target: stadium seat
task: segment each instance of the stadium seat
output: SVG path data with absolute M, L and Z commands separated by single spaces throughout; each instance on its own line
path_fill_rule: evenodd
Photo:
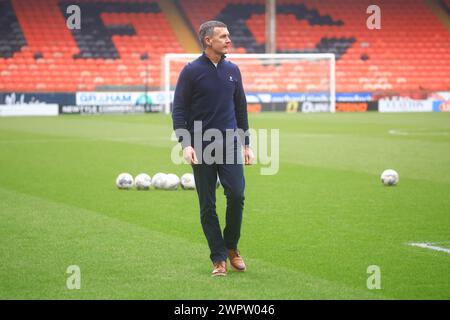
M 95 90 L 97 86 L 142 86 L 146 83 L 159 90 L 161 75 L 161 57 L 166 53 L 184 53 L 183 49 L 158 3 L 153 0 L 42 0 L 38 1 L 18 0 L 1 0 L 0 5 L 0 60 L 1 90 L 5 92 L 21 90 L 64 91 Z M 382 0 L 377 3 L 383 8 L 381 30 L 369 30 L 366 26 L 366 10 L 371 1 L 335 0 L 278 0 L 277 5 L 277 52 L 284 53 L 316 52 L 321 53 L 331 52 L 336 55 L 337 92 L 363 91 L 370 87 L 379 90 L 450 90 L 450 63 L 450 33 L 428 7 L 426 0 Z M 194 33 L 205 20 L 216 19 L 228 23 L 235 53 L 253 53 L 264 52 L 265 42 L 265 0 L 209 0 L 206 7 L 203 0 L 176 0 Z M 242 66 L 247 88 L 270 88 L 280 91 L 304 90 L 323 87 L 312 75 L 317 72 L 312 66 L 300 68 L 295 76 L 290 68 L 281 66 L 275 73 L 268 67 L 249 67 Z M 70 31 L 66 26 L 66 7 L 70 4 L 79 4 L 83 13 L 83 29 Z M 442 7 L 450 15 L 450 0 L 438 0 Z M 298 74 L 312 76 L 297 82 Z M 263 78 L 270 79 L 263 82 L 254 82 Z M 19 85 L 14 79 L 24 79 Z
M 300 52 L 335 53 L 337 59 L 336 72 L 345 71 L 347 76 L 343 79 L 337 79 L 337 91 L 363 91 L 369 88 L 388 90 L 418 90 L 429 87 L 427 68 L 434 66 L 450 75 L 450 33 L 431 11 L 424 0 L 386 0 L 376 2 L 382 9 L 382 30 L 369 30 L 366 26 L 366 9 L 372 3 L 367 0 L 358 1 L 344 0 L 338 2 L 331 0 L 278 0 L 277 5 L 277 38 L 276 42 L 277 52 Z M 201 5 L 202 0 L 178 0 L 193 29 L 197 30 L 203 21 L 212 19 L 221 20 L 228 24 L 236 52 L 263 52 L 265 43 L 265 19 L 264 10 L 265 0 L 232 0 L 228 1 L 212 0 L 208 2 L 208 9 Z M 418 81 L 408 81 L 398 85 L 391 76 L 398 74 L 406 79 L 414 78 Z M 435 82 L 434 87 L 438 87 L 442 90 L 450 90 L 450 81 L 445 79 L 438 86 Z M 354 87 L 352 79 L 362 79 L 364 86 Z M 281 75 L 275 82 L 282 83 L 286 75 Z M 402 69 L 403 64 L 414 68 L 407 71 Z M 373 72 L 374 68 L 386 75 L 380 76 Z M 389 79 L 389 84 L 382 84 L 385 78 Z M 448 7 L 449 0 L 442 1 Z M 287 88 L 280 86 L 281 91 Z
M 136 66 L 144 64 L 157 65 L 148 76 L 159 90 L 161 55 L 167 52 L 183 52 L 181 45 L 156 1 L 138 1 L 134 0 L 122 1 L 107 0 L 89 1 L 84 0 L 70 1 L 41 0 L 34 2 L 19 0 L 0 1 L 0 72 L 3 76 L 1 90 L 6 91 L 24 90 L 29 91 L 73 92 L 79 90 L 95 90 L 97 85 L 127 85 L 144 86 L 144 80 Z M 78 4 L 83 12 L 83 29 L 70 31 L 66 26 L 65 16 L 66 7 L 71 4 Z M 24 78 L 33 86 L 19 86 L 10 80 L 15 77 Z M 143 62 L 140 58 L 143 52 L 148 53 L 149 59 Z M 31 65 L 35 72 L 29 73 Z

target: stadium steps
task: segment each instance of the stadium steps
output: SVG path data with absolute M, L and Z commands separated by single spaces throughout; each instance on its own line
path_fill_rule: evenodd
M 449 32 L 450 32 L 450 22 L 449 15 L 444 9 L 439 2 L 439 0 L 426 0 L 427 5 L 440 22 L 442 22 Z
M 190 53 L 196 53 L 202 51 L 197 40 L 192 33 L 190 27 L 185 20 L 180 12 L 177 7 L 172 0 L 159 0 L 159 4 L 161 9 L 164 13 L 171 27 L 185 52 Z

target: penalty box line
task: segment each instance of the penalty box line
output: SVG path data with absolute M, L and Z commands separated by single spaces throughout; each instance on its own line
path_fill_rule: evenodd
M 450 249 L 434 245 L 440 243 L 449 243 L 447 242 L 440 242 L 436 243 L 408 243 L 408 245 L 423 248 L 437 251 L 444 252 L 450 254 Z

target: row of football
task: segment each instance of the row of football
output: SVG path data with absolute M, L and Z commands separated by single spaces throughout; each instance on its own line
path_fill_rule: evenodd
M 180 178 L 176 175 L 171 173 L 167 174 L 163 173 L 157 173 L 152 177 L 145 173 L 138 174 L 134 179 L 130 173 L 120 173 L 116 180 L 116 186 L 120 189 L 131 189 L 135 185 L 138 190 L 149 190 L 152 185 L 155 189 L 172 190 L 177 190 L 180 185 L 182 189 L 192 190 L 195 189 L 195 180 L 192 173 L 185 173 Z M 399 175 L 394 169 L 387 169 L 382 172 L 380 179 L 383 184 L 387 186 L 393 186 L 398 184 L 399 180 Z M 220 181 L 218 177 L 216 186 L 220 187 Z
M 183 174 L 180 179 L 177 175 L 171 173 L 167 174 L 163 173 L 157 173 L 152 177 L 145 173 L 140 173 L 134 179 L 131 174 L 127 173 L 122 173 L 117 176 L 116 182 L 116 186 L 120 189 L 130 189 L 134 186 L 139 190 L 149 190 L 152 186 L 156 189 L 169 190 L 177 190 L 181 186 L 182 189 L 189 190 L 195 190 L 195 182 L 194 177 L 192 173 L 187 173 Z M 220 182 L 218 178 L 216 186 L 220 187 Z

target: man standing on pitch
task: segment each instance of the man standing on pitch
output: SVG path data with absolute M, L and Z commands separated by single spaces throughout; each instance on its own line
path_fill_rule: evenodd
M 235 271 L 246 271 L 246 266 L 237 248 L 240 235 L 244 203 L 244 195 L 245 181 L 243 171 L 241 149 L 241 143 L 244 142 L 244 163 L 249 166 L 253 159 L 253 153 L 249 146 L 249 139 L 248 135 L 241 139 L 233 138 L 231 142 L 224 138 L 222 141 L 214 141 L 222 144 L 225 155 L 217 156 L 213 162 L 203 161 L 198 156 L 209 143 L 203 141 L 196 146 L 195 134 L 202 134 L 209 129 L 219 130 L 225 138 L 227 131 L 240 129 L 246 133 L 248 129 L 247 104 L 239 68 L 234 64 L 224 59 L 231 44 L 230 34 L 225 24 L 218 21 L 208 21 L 201 25 L 199 31 L 199 38 L 204 49 L 203 54 L 195 60 L 185 66 L 181 72 L 175 90 L 172 116 L 174 129 L 182 145 L 184 158 L 192 165 L 199 200 L 201 224 L 211 252 L 210 257 L 213 263 L 212 276 L 224 276 L 227 272 L 227 257 L 232 267 Z M 216 211 L 216 189 L 218 175 L 227 198 L 226 217 L 226 225 L 222 233 Z M 178 133 L 180 129 L 189 131 L 191 139 L 186 139 Z M 197 131 L 196 121 L 201 121 L 200 132 L 194 132 L 195 127 Z M 221 161 L 229 158 L 231 152 L 232 161 Z

